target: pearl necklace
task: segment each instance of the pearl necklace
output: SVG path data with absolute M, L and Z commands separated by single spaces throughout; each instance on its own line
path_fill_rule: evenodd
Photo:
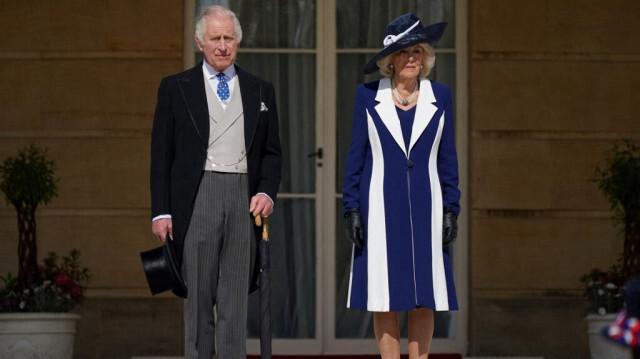
M 405 99 L 401 97 L 395 85 L 393 78 L 391 80 L 392 92 L 393 96 L 397 102 L 403 105 L 404 106 L 406 106 L 414 101 L 417 95 L 419 84 L 417 80 L 412 93 L 409 97 Z

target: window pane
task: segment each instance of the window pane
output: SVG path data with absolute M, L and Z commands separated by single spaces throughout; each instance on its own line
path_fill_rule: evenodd
M 355 93 L 357 85 L 364 82 L 368 82 L 376 80 L 380 77 L 378 73 L 367 75 L 362 74 L 362 69 L 369 58 L 376 54 L 354 54 L 338 55 L 337 64 L 339 93 L 337 92 L 336 104 L 337 104 L 336 114 L 337 118 L 336 125 L 337 147 L 336 160 L 336 192 L 341 194 L 344 177 L 344 171 L 348 149 L 350 144 L 353 115 L 353 107 L 355 99 Z
M 315 158 L 307 156 L 316 151 L 315 112 L 315 86 L 307 85 L 315 83 L 315 56 L 308 54 L 269 54 L 239 53 L 236 63 L 239 67 L 274 84 L 276 92 L 280 125 L 280 133 L 283 150 L 283 174 L 280 192 L 305 193 L 315 193 Z
M 243 37 L 240 47 L 253 48 L 315 48 L 315 21 L 316 15 L 315 0 L 269 0 L 253 1 L 231 0 L 196 0 L 196 21 L 202 10 L 211 5 L 222 5 L 235 12 L 242 27 Z
M 448 22 L 448 27 L 438 45 L 440 47 L 454 47 L 455 31 L 455 0 L 432 0 L 426 1 L 404 0 L 337 0 L 337 6 L 338 48 L 383 48 L 382 42 L 385 36 L 386 25 L 392 20 L 403 14 L 411 12 L 419 17 L 423 26 L 442 21 Z
M 313 338 L 315 334 L 316 281 L 315 266 L 316 261 L 315 240 L 315 201 L 308 199 L 279 199 L 269 223 L 269 231 L 271 262 L 271 286 L 272 334 L 274 338 Z M 259 297 L 257 291 L 250 295 L 249 301 L 248 324 L 248 336 L 254 338 L 259 338 Z

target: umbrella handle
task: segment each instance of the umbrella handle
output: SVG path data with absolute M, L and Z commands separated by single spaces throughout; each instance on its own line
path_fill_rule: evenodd
M 268 242 L 268 237 L 269 239 L 268 232 L 268 217 L 256 216 L 255 219 L 255 223 L 258 227 L 262 226 L 262 239 L 266 242 Z

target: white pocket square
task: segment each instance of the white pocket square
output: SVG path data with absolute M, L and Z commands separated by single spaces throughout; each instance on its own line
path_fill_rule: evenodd
M 260 112 L 267 111 L 268 111 L 268 109 L 263 101 L 262 103 L 261 101 L 261 105 Z

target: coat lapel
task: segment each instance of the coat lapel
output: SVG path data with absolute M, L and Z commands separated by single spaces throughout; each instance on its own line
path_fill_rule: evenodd
M 209 119 L 207 102 L 204 84 L 204 77 L 202 71 L 202 62 L 186 73 L 184 77 L 178 79 L 178 85 L 182 93 L 183 99 L 191 116 L 191 120 L 202 142 L 203 148 L 207 148 L 208 144 L 209 130 Z
M 420 89 L 413 126 L 411 133 L 411 139 L 409 145 L 409 152 L 418 139 L 425 130 L 438 109 L 434 104 L 436 100 L 430 80 L 425 78 L 421 80 Z
M 257 127 L 262 98 L 262 90 L 259 84 L 257 84 L 241 69 L 236 64 L 236 70 L 239 84 L 241 89 L 244 120 L 245 144 L 247 151 L 251 148 L 253 138 Z
M 375 107 L 375 109 L 383 123 L 390 133 L 397 144 L 407 156 L 407 153 L 404 142 L 400 123 L 392 97 L 390 83 L 390 78 L 384 78 L 379 81 L 379 85 L 375 100 L 379 102 Z

